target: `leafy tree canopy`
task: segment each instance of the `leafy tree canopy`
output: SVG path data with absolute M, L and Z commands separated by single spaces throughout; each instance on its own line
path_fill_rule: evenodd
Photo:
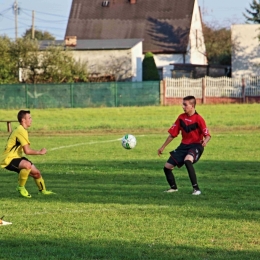
M 206 48 L 206 55 L 209 64 L 230 65 L 231 65 L 231 61 L 232 47 L 234 44 L 231 39 L 231 30 L 226 28 L 221 28 L 204 24 L 203 25 L 203 31 Z
M 18 82 L 18 73 L 20 73 L 20 77 L 24 83 L 54 83 L 77 82 L 84 82 L 88 81 L 87 68 L 86 61 L 85 63 L 74 59 L 71 49 L 66 48 L 63 46 L 55 46 L 50 45 L 47 49 L 43 50 L 41 49 L 37 40 L 32 40 L 28 38 L 18 38 L 17 40 L 13 41 L 6 37 L 0 37 L 0 53 L 1 57 L 0 62 L 0 84 L 9 84 Z
M 48 32 L 47 31 L 35 30 L 34 33 L 34 39 L 36 39 L 40 41 L 41 40 L 55 40 L 55 37 L 51 34 Z M 22 37 L 25 38 L 32 39 L 32 28 L 26 30 Z
M 250 6 L 251 10 L 247 9 L 246 10 L 246 15 L 244 12 L 243 14 L 246 19 L 246 22 L 249 23 L 259 24 L 260 22 L 260 2 L 255 0 L 253 0 L 252 4 L 250 4 Z
M 16 67 L 16 59 L 15 59 L 10 55 L 11 45 L 12 44 L 11 39 L 5 36 L 1 36 L 3 37 L 0 37 L 0 55 L 1 59 L 0 60 L 0 84 L 4 84 L 15 83 L 18 81 L 17 73 L 18 74 Z

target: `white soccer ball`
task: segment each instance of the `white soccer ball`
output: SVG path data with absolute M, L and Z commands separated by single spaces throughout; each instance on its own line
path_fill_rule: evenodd
M 127 134 L 123 136 L 122 139 L 122 146 L 126 149 L 133 149 L 136 145 L 137 142 L 135 136 L 134 136 L 130 134 Z

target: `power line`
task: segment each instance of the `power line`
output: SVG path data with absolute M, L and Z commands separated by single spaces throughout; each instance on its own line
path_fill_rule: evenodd
M 18 26 L 20 30 L 26 28 L 26 29 L 31 28 L 32 24 L 32 14 L 29 14 L 29 12 L 33 12 L 33 10 L 22 8 L 20 4 L 16 3 L 20 0 L 13 0 L 14 4 L 11 6 L 0 11 L 0 20 L 6 19 L 14 22 L 14 27 L 8 26 L 8 28 L 3 28 L 4 24 L 0 22 L 0 32 L 8 32 L 8 36 L 13 29 L 15 32 L 15 39 L 19 38 L 18 37 Z M 69 16 L 59 15 L 47 12 L 35 11 L 35 22 L 36 20 L 35 28 L 39 30 L 39 29 L 50 32 L 50 33 L 59 38 L 63 38 L 64 36 Z M 9 16 L 11 15 L 10 10 L 12 10 L 15 16 Z M 5 22 L 5 26 L 10 24 L 11 23 Z M 48 19 L 48 15 L 50 19 L 52 16 L 52 20 Z M 49 25 L 57 25 L 53 27 Z M 19 22 L 18 19 L 18 14 L 19 16 Z
M 63 23 L 68 21 L 66 20 L 47 20 L 36 17 L 35 18 L 35 19 L 43 22 L 50 23 L 58 23 L 62 22 Z M 23 11 L 23 8 L 21 12 L 26 15 L 30 17 L 31 17 L 31 14 L 26 13 L 28 12 Z M 37 13 L 38 15 L 38 12 Z
M 0 15 L 2 15 L 8 11 L 9 11 L 14 7 L 10 7 L 0 12 Z
M 35 10 L 37 13 L 42 14 L 53 16 L 62 17 L 66 17 L 67 19 L 67 16 L 58 15 L 49 13 L 42 12 Z M 23 8 L 23 10 L 29 11 L 33 11 L 28 9 Z

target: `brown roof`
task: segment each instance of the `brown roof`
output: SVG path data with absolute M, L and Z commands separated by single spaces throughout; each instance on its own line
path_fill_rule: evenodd
M 66 36 L 77 36 L 77 39 L 123 39 L 138 38 L 144 39 L 143 48 L 144 53 L 150 51 L 154 53 L 185 53 L 187 49 L 190 28 L 193 9 L 195 0 L 137 0 L 136 4 L 132 4 L 127 0 L 110 0 L 108 7 L 102 7 L 103 0 L 73 0 L 66 32 Z

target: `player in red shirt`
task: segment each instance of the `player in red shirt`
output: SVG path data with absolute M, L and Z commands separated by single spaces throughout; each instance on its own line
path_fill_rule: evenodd
M 182 140 L 180 145 L 174 150 L 170 152 L 170 156 L 168 160 L 164 166 L 164 170 L 166 177 L 167 181 L 170 185 L 170 189 L 165 192 L 174 192 L 178 191 L 174 176 L 172 171 L 175 166 L 179 168 L 185 164 L 193 187 L 193 195 L 200 195 L 201 193 L 197 181 L 195 170 L 193 164 L 197 162 L 202 154 L 206 145 L 209 141 L 211 137 L 204 120 L 195 110 L 196 100 L 194 96 L 188 96 L 183 99 L 182 107 L 185 113 L 181 114 L 177 119 L 173 125 L 168 131 L 169 135 L 164 143 L 158 151 L 158 155 L 160 156 L 167 145 L 181 132 L 182 136 Z

